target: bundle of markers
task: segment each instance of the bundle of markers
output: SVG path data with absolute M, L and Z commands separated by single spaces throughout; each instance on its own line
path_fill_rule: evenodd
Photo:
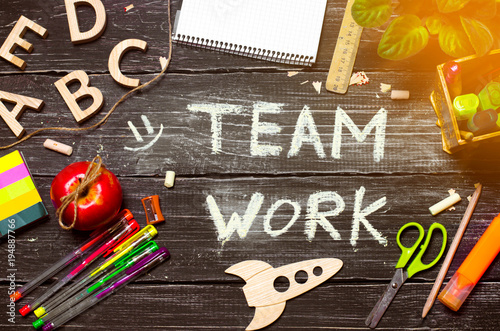
M 15 301 L 23 297 L 36 288 L 42 283 L 66 267 L 76 262 L 69 273 L 58 281 L 37 298 L 19 310 L 24 317 L 32 310 L 39 319 L 32 324 L 37 330 L 43 326 L 43 331 L 53 330 L 80 314 L 168 258 L 170 254 L 166 248 L 159 248 L 157 244 L 151 240 L 158 232 L 151 224 L 140 230 L 130 211 L 124 209 L 116 218 L 112 225 L 94 232 L 89 240 L 53 265 L 36 278 L 26 284 L 11 295 L 11 300 Z M 79 275 L 99 258 L 103 260 L 96 268 L 88 272 L 68 286 L 63 287 Z

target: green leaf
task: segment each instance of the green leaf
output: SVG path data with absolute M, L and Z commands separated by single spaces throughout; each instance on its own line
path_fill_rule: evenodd
M 441 49 L 448 55 L 458 58 L 474 54 L 475 52 L 472 46 L 466 33 L 461 25 L 453 24 L 443 26 L 440 31 L 438 39 Z
M 397 18 L 392 21 L 382 36 L 378 48 L 378 53 L 380 57 L 393 60 L 400 60 L 414 55 L 421 51 L 427 45 L 429 36 L 427 29 L 422 26 L 420 18 L 415 15 L 405 15 Z
M 392 13 L 392 9 L 391 0 L 356 0 L 353 4 L 351 9 L 353 18 L 359 26 L 367 27 L 371 28 L 380 26 L 386 22 L 390 17 Z
M 440 31 L 443 25 L 443 24 L 439 16 L 435 15 L 431 16 L 430 16 L 427 18 L 425 23 L 428 30 L 431 35 L 437 35 Z
M 457 11 L 463 8 L 470 0 L 436 0 L 437 5 L 440 12 L 445 13 L 449 13 Z
M 488 27 L 479 21 L 471 18 L 466 18 L 461 16 L 460 18 L 463 27 L 475 51 L 478 56 L 482 56 L 486 54 L 493 46 L 493 37 Z
M 395 10 L 394 8 L 394 13 L 400 16 L 407 14 L 414 14 L 420 17 L 428 16 L 432 13 L 435 8 L 433 5 L 433 0 L 399 0 L 396 5 Z
M 495 17 L 497 12 L 497 6 L 495 0 L 471 0 L 467 6 L 465 7 L 463 11 L 466 16 L 473 17 L 477 19 L 483 20 L 487 20 L 491 19 Z

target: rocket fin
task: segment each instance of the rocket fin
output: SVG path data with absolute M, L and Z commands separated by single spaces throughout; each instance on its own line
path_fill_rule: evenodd
M 247 260 L 238 263 L 232 266 L 225 270 L 225 273 L 232 274 L 240 277 L 246 281 L 257 274 L 265 270 L 274 268 L 271 265 L 265 262 L 257 260 Z
M 247 326 L 246 330 L 250 331 L 251 330 L 257 330 L 265 327 L 269 325 L 273 322 L 280 317 L 284 310 L 286 305 L 286 301 L 273 305 L 257 307 L 256 308 L 254 317 L 250 324 Z

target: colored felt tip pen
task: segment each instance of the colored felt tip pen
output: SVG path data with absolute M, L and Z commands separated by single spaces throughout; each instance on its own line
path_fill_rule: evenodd
M 500 214 L 493 220 L 474 247 L 457 271 L 440 294 L 438 299 L 449 308 L 455 311 L 459 309 L 494 259 L 500 251 Z
M 149 270 L 167 259 L 170 255 L 166 248 L 162 247 L 157 251 L 149 255 L 142 259 L 135 265 L 126 271 L 124 276 L 111 285 L 108 286 L 96 294 L 89 297 L 75 306 L 67 310 L 67 311 L 43 326 L 43 331 L 50 331 L 62 325 L 110 295 Z
M 124 242 L 120 247 L 115 249 L 116 253 L 112 256 L 103 262 L 96 268 L 81 278 L 74 284 L 61 291 L 58 295 L 47 301 L 34 310 L 35 316 L 40 317 L 47 311 L 54 308 L 66 299 L 96 279 L 112 267 L 114 263 L 124 257 L 129 256 L 130 253 L 144 242 L 152 239 L 157 234 L 157 230 L 152 226 L 148 225 Z
M 95 250 L 80 263 L 68 273 L 65 277 L 61 279 L 35 300 L 21 308 L 19 311 L 23 317 L 25 316 L 31 311 L 37 308 L 56 293 L 60 289 L 98 258 L 114 247 L 115 245 L 136 232 L 139 227 L 136 221 L 132 220 L 124 226 L 119 228 L 116 234 L 113 234 L 109 240 Z
M 62 302 L 52 310 L 40 312 L 41 314 L 39 319 L 33 322 L 33 326 L 37 329 L 65 312 L 69 309 L 85 299 L 93 293 L 104 286 L 109 284 L 112 281 L 122 276 L 123 276 L 124 271 L 133 266 L 148 255 L 158 250 L 159 248 L 157 244 L 153 241 L 149 241 L 133 251 L 126 256 L 115 263 L 115 268 L 107 273 L 92 285 L 67 300 Z M 35 312 L 36 312 L 43 307 L 39 307 Z
M 10 296 L 11 301 L 16 301 L 23 297 L 35 289 L 42 283 L 69 265 L 76 260 L 82 257 L 93 249 L 101 244 L 112 234 L 119 228 L 133 218 L 133 217 L 129 210 L 125 209 L 117 215 L 116 220 L 112 225 L 97 230 L 91 234 L 91 238 L 73 251 L 48 268 L 38 276 L 18 289 L 12 294 Z

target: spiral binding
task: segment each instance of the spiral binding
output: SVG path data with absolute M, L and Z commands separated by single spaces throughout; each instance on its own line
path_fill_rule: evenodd
M 313 61 L 313 57 L 296 54 L 282 53 L 254 47 L 250 47 L 218 41 L 177 34 L 172 37 L 172 40 L 177 43 L 188 46 L 201 48 L 215 51 L 219 51 L 231 54 L 250 57 L 263 60 L 296 65 L 303 65 L 312 66 Z

